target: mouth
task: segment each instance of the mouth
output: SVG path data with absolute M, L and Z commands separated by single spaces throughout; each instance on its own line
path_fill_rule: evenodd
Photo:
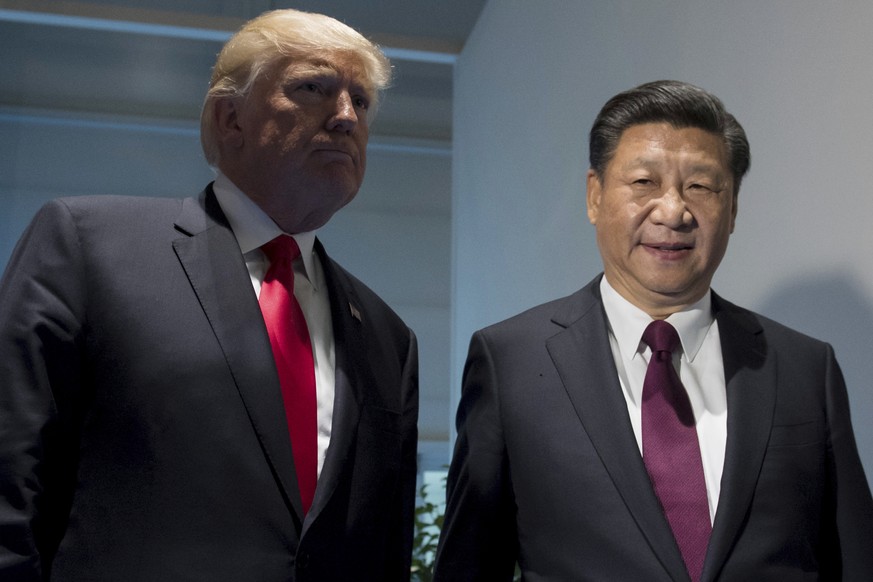
M 355 165 L 357 164 L 357 159 L 355 155 L 352 151 L 342 148 L 319 148 L 316 152 L 325 159 L 330 162 L 338 162 Z
M 677 242 L 652 242 L 650 243 L 641 243 L 641 246 L 652 253 L 665 258 L 680 258 L 694 249 L 693 244 Z
M 341 154 L 351 158 L 355 157 L 351 149 L 340 147 L 323 147 L 317 149 L 317 151 L 329 154 Z
M 675 242 L 643 242 L 642 245 L 651 248 L 659 250 L 687 250 L 693 248 L 693 245 L 689 243 Z

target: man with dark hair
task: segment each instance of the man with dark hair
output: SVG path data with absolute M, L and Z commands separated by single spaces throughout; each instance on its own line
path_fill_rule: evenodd
M 93 196 L 55 200 L 41 209 L 18 244 L 0 285 L 0 578 L 3 582 L 47 580 L 263 582 L 406 581 L 410 573 L 416 470 L 418 395 L 416 338 L 385 302 L 326 255 L 314 232 L 355 196 L 363 180 L 370 119 L 391 75 L 390 64 L 379 49 L 354 30 L 328 16 L 278 9 L 248 22 L 223 48 L 215 66 L 201 119 L 202 147 L 217 177 L 198 197 L 174 199 Z
M 659 81 L 618 94 L 604 106 L 591 129 L 587 205 L 604 265 L 604 273 L 573 295 L 537 307 L 473 334 L 457 418 L 458 437 L 448 479 L 447 508 L 434 577 L 441 582 L 510 580 L 517 561 L 524 580 L 561 582 L 587 580 L 633 581 L 704 580 L 873 580 L 873 501 L 855 446 L 845 385 L 831 347 L 724 300 L 709 288 L 734 227 L 740 181 L 749 167 L 749 146 L 742 128 L 715 96 L 686 83 Z

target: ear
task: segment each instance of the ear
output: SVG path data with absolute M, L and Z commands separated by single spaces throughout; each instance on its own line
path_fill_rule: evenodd
M 596 225 L 601 201 L 602 191 L 602 186 L 594 170 L 590 168 L 587 173 L 587 193 L 586 197 L 587 207 L 587 212 L 589 220 L 592 225 Z
M 731 215 L 730 229 L 730 233 L 733 234 L 735 227 L 735 223 L 737 215 L 738 209 L 738 192 L 733 194 L 732 202 Z
M 216 99 L 214 106 L 214 120 L 218 139 L 223 148 L 239 149 L 243 144 L 243 135 L 242 128 L 240 124 L 240 103 L 238 99 L 227 97 Z

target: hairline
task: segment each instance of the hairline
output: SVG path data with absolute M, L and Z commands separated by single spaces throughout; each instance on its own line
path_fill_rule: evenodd
M 748 139 L 742 126 L 726 108 L 718 97 L 699 87 L 679 81 L 662 80 L 643 84 L 615 95 L 606 102 L 598 114 L 589 133 L 589 164 L 596 177 L 602 182 L 606 168 L 614 157 L 620 140 L 629 128 L 650 123 L 665 123 L 676 129 L 695 128 L 705 131 L 720 139 L 727 152 L 727 167 L 732 178 L 734 195 L 738 194 L 742 180 L 747 173 L 750 165 L 750 159 Z M 601 146 L 611 146 L 608 150 L 602 147 L 595 151 L 594 144 Z

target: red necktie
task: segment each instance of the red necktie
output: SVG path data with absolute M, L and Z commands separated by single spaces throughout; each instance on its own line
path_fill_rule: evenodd
M 293 261 L 301 254 L 293 237 L 282 235 L 263 245 L 262 249 L 271 262 L 261 287 L 259 302 L 268 332 L 280 382 L 291 442 L 295 466 L 304 512 L 308 512 L 314 496 L 317 478 L 317 442 L 316 391 L 313 354 L 307 325 L 301 309 L 293 293 L 294 285 Z
M 679 344 L 679 337 L 674 327 L 665 321 L 655 320 L 647 327 L 641 339 L 653 350 L 644 381 L 642 401 L 642 432 L 643 458 L 655 491 L 659 498 L 692 580 L 700 580 L 711 530 L 706 487 L 695 423 L 689 399 L 672 363 L 672 353 Z

